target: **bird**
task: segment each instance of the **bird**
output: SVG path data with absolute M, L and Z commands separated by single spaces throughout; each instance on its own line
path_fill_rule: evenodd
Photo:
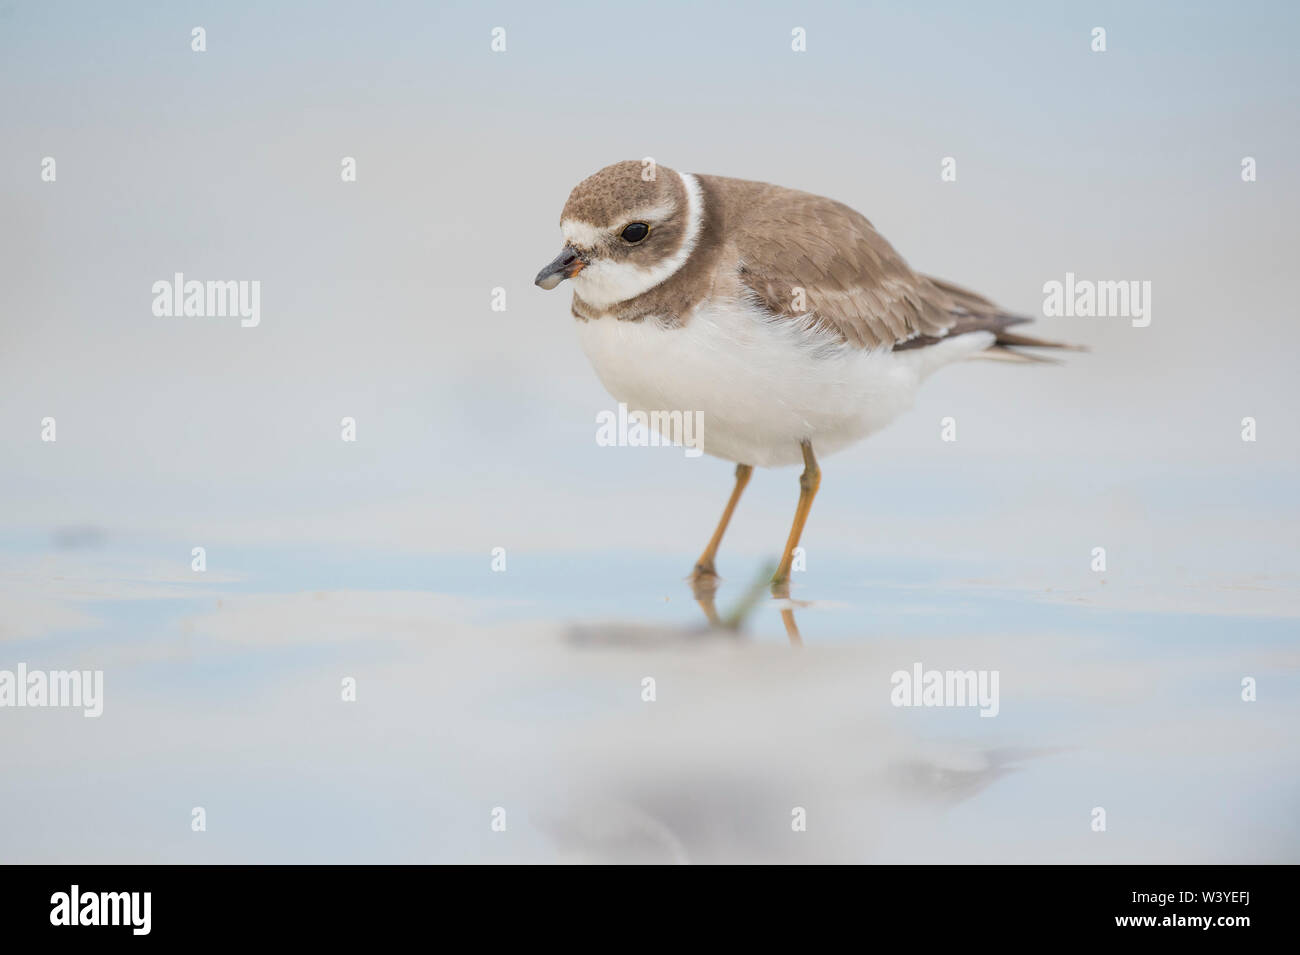
M 1027 320 L 958 285 L 916 272 L 862 214 L 833 199 L 768 183 L 677 171 L 650 160 L 629 160 L 606 166 L 574 186 L 560 214 L 563 249 L 536 275 L 535 285 L 548 291 L 569 280 L 578 341 L 607 391 L 619 401 L 680 431 L 681 413 L 699 415 L 701 451 L 736 464 L 733 493 L 688 579 L 707 614 L 720 579 L 716 567 L 717 551 L 754 468 L 803 464 L 794 519 L 769 586 L 774 597 L 789 598 L 791 566 L 821 480 L 819 460 L 878 431 L 909 408 L 922 381 L 941 367 L 975 356 L 1029 362 L 1048 360 L 1021 349 L 1072 349 L 1076 346 L 1029 337 L 1011 329 Z

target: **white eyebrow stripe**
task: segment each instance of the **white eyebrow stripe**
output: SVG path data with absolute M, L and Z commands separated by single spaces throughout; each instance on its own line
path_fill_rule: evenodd
M 612 235 L 613 231 L 631 222 L 645 222 L 651 224 L 667 219 L 676 211 L 676 203 L 670 199 L 653 205 L 640 207 L 632 210 L 625 215 L 622 221 L 613 225 L 610 230 L 576 219 L 564 219 L 561 223 L 562 234 L 566 242 L 585 249 L 590 249 Z M 686 180 L 687 174 L 679 174 L 688 195 L 688 210 L 691 199 L 691 182 L 699 189 L 692 176 L 690 184 Z M 688 214 L 688 229 L 691 221 Z
M 626 217 L 624 224 L 637 221 L 652 223 L 668 218 L 676 211 L 676 203 L 670 200 L 652 206 L 642 207 L 631 211 Z

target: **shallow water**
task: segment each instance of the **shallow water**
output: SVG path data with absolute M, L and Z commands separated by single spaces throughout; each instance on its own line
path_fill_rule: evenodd
M 490 558 L 426 557 L 346 548 L 221 550 L 222 571 L 159 564 L 158 553 L 186 553 L 180 541 L 64 533 L 58 538 L 13 534 L 7 539 L 5 660 L 33 668 L 96 667 L 105 672 L 104 715 L 92 720 L 71 709 L 15 709 L 4 713 L 0 840 L 6 862 L 462 861 L 1295 862 L 1300 853 L 1296 823 L 1300 678 L 1291 592 L 1265 581 L 1254 588 L 1280 602 L 1270 614 L 1242 613 L 1238 588 L 1198 583 L 1135 595 L 1095 579 L 1071 590 L 1028 589 L 963 576 L 962 561 L 908 563 L 820 553 L 794 585 L 802 648 L 791 649 L 775 602 L 764 596 L 738 633 L 707 628 L 674 558 L 620 553 L 523 553 L 493 573 Z M 892 707 L 890 674 L 923 668 L 998 671 L 997 716 L 969 707 Z M 738 556 L 718 598 L 725 614 L 764 562 Z M 1259 700 L 1242 702 L 1241 679 L 1255 678 Z M 207 831 L 190 831 L 193 807 L 206 810 Z M 356 679 L 356 702 L 341 700 L 344 677 Z M 1091 830 L 1095 806 L 1106 810 L 1106 831 Z M 642 700 L 643 678 L 655 679 L 655 701 Z M 798 808 L 806 812 L 806 831 L 791 830 Z M 492 830 L 494 810 L 504 809 L 505 831 Z

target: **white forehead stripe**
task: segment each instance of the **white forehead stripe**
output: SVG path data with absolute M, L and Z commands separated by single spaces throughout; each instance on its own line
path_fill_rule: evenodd
M 687 199 L 686 227 L 680 247 L 669 257 L 651 266 L 644 266 L 630 262 L 617 262 L 597 257 L 572 280 L 577 294 L 588 304 L 597 308 L 605 308 L 638 296 L 660 284 L 678 271 L 685 263 L 695 248 L 701 230 L 703 214 L 701 189 L 695 177 L 687 173 L 677 173 L 684 187 Z M 581 248 L 590 248 L 596 243 L 580 240 L 603 236 L 600 230 L 585 223 L 567 220 L 562 224 L 565 240 Z M 655 210 L 639 210 L 644 214 Z M 646 218 L 655 218 L 647 213 Z
M 561 222 L 562 235 L 565 243 L 580 249 L 591 249 L 598 245 L 606 236 L 605 230 L 582 221 L 571 219 L 566 219 Z

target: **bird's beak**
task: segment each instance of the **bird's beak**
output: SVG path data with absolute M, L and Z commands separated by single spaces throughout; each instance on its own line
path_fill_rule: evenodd
M 570 245 L 566 245 L 558 256 L 539 272 L 534 283 L 541 288 L 547 290 L 553 289 L 565 279 L 575 277 L 588 263 L 587 258 L 581 253 Z

